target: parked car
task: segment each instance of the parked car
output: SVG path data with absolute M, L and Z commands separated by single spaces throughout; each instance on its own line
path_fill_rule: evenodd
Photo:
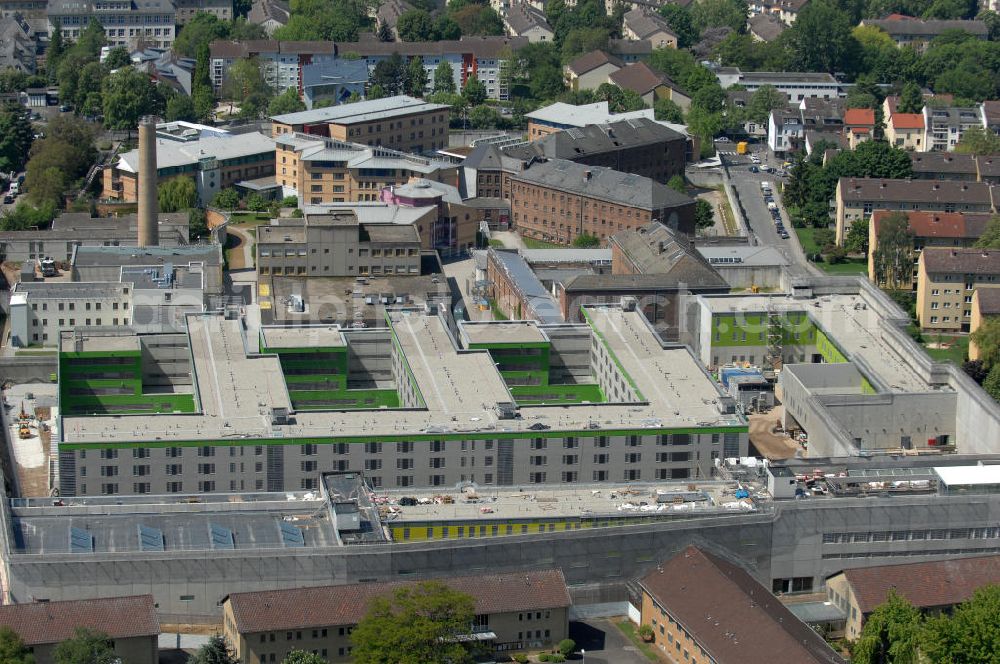
M 755 165 L 751 165 L 749 168 L 749 172 L 754 173 L 759 173 L 759 167 Z
M 3 201 L 4 204 L 12 204 L 14 201 L 14 197 L 10 194 L 9 193 L 4 196 Z
M 71 106 L 63 104 L 65 105 L 59 105 L 59 111 L 62 113 L 66 113 L 71 111 L 72 110 Z

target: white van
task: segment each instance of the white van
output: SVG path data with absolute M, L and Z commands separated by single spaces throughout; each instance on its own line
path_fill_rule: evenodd
M 770 193 L 771 189 L 771 185 L 770 182 L 765 181 L 761 183 L 761 191 L 766 194 Z

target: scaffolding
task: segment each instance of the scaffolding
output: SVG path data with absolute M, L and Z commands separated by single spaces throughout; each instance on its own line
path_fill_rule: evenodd
M 766 337 L 767 341 L 767 349 L 766 366 L 776 371 L 780 371 L 783 360 L 783 345 L 785 321 L 784 315 L 775 308 L 771 299 L 769 297 L 766 311 L 767 321 Z

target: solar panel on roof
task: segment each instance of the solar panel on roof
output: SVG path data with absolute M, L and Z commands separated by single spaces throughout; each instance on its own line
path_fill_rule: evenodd
M 213 524 L 209 524 L 212 549 L 221 549 L 230 550 L 235 549 L 235 544 L 233 532 L 229 529 Z
M 70 553 L 90 553 L 94 552 L 94 537 L 86 530 L 73 527 L 70 527 L 69 540 L 70 538 Z
M 281 536 L 284 544 L 289 547 L 303 547 L 305 546 L 303 533 L 301 529 L 282 520 L 280 523 Z
M 140 524 L 137 526 L 140 550 L 144 551 L 159 552 L 165 551 L 163 531 Z

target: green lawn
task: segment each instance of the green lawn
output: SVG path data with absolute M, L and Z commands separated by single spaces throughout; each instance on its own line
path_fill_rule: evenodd
M 951 335 L 929 334 L 923 337 L 923 344 L 926 351 L 930 357 L 937 361 L 944 362 L 951 362 L 957 365 L 961 365 L 966 359 L 968 351 L 968 345 L 969 341 L 968 336 L 960 335 Z M 928 348 L 932 344 L 941 344 L 949 346 L 946 348 Z
M 867 260 L 863 258 L 849 258 L 842 263 L 832 264 L 821 262 L 813 263 L 820 269 L 830 274 L 845 276 L 867 274 Z M 815 241 L 814 236 L 815 228 L 809 227 L 794 229 L 804 252 L 808 257 L 820 253 L 821 249 Z
M 269 222 L 271 220 L 271 216 L 265 212 L 260 213 L 252 212 L 233 212 L 230 217 L 230 223 L 244 225 L 258 225 Z
M 559 249 L 566 248 L 565 246 L 536 239 L 527 237 L 522 237 L 522 240 L 525 246 L 529 249 Z
M 654 650 L 652 645 L 644 642 L 638 635 L 636 626 L 628 619 L 626 619 L 615 623 L 619 630 L 628 637 L 644 656 L 654 662 L 660 661 Z

